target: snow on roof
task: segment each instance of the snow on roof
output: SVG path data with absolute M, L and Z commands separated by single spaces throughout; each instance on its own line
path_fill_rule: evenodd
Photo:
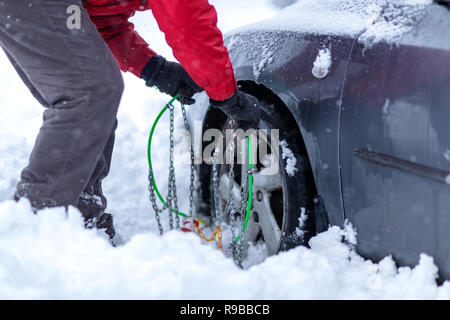
M 256 23 L 237 29 L 232 33 L 262 29 L 267 30 L 284 30 L 317 34 L 333 34 L 353 37 L 358 35 L 363 42 L 394 41 L 400 36 L 410 31 L 413 27 L 423 16 L 425 7 L 433 3 L 433 0 L 299 0 L 299 2 L 286 8 L 278 15 L 272 19 Z

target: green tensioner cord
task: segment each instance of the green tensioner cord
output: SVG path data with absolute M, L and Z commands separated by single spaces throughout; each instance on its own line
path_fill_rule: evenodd
M 148 164 L 150 169 L 153 173 L 153 169 L 151 157 L 151 145 L 153 137 L 154 132 L 158 122 L 162 116 L 168 108 L 178 97 L 177 95 L 171 99 L 160 112 L 156 118 L 151 128 L 150 134 L 149 136 L 147 153 L 148 159 Z M 246 216 L 244 221 L 243 232 L 245 232 L 248 222 L 250 215 L 252 204 L 253 180 L 253 175 L 250 173 L 248 176 L 248 181 L 249 185 L 248 192 L 248 200 L 246 212 Z M 252 153 L 251 142 L 250 137 L 247 137 L 248 150 L 249 158 L 249 166 L 250 172 L 253 167 L 252 162 Z M 165 202 L 157 187 L 154 175 L 153 174 L 152 184 L 155 191 L 159 199 L 164 206 Z M 176 212 L 173 208 L 168 208 L 173 212 L 179 215 L 187 218 L 192 217 L 185 214 L 181 212 Z M 236 242 L 238 241 L 241 234 L 240 234 L 233 240 Z M 195 217 L 200 223 L 205 224 L 205 222 Z

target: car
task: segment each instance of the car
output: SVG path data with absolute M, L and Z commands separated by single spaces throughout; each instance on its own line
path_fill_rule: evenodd
M 270 255 L 307 243 L 311 237 L 328 229 L 330 225 L 343 227 L 348 221 L 357 232 L 357 253 L 376 262 L 390 254 L 399 265 L 413 266 L 417 264 L 421 253 L 432 256 L 443 279 L 450 279 L 450 31 L 450 13 L 448 1 L 412 0 L 388 1 L 362 0 L 303 0 L 283 10 L 276 18 L 236 29 L 225 36 L 240 89 L 256 97 L 261 104 L 262 122 L 266 128 L 279 129 L 280 173 L 271 179 L 263 179 L 256 174 L 250 223 L 259 226 L 250 228 L 253 234 L 246 237 L 248 241 L 264 240 Z M 201 99 L 191 120 L 201 121 L 203 128 L 224 128 L 227 118 L 221 111 L 210 107 L 206 99 Z M 197 165 L 200 180 L 199 197 L 204 204 L 205 215 L 214 205 L 210 164 Z M 234 183 L 238 188 L 245 180 L 237 174 Z M 289 160 L 295 163 L 295 174 L 289 174 Z M 222 177 L 228 172 L 225 164 L 219 170 Z M 226 193 L 220 191 L 221 202 L 226 201 Z

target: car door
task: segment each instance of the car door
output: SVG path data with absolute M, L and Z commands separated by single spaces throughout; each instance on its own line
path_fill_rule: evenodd
M 425 18 L 410 32 L 395 43 L 380 41 L 369 46 L 361 41 L 357 42 L 352 52 L 343 93 L 341 109 L 340 155 L 341 177 L 345 215 L 358 232 L 358 252 L 376 260 L 390 254 L 401 264 L 412 265 L 416 264 L 422 251 L 433 256 L 445 277 L 450 277 L 450 187 L 447 183 L 450 165 L 450 49 L 450 12 L 444 7 L 433 5 L 426 9 Z

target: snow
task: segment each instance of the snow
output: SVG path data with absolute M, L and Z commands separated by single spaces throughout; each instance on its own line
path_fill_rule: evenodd
M 282 160 L 286 159 L 286 164 L 285 169 L 287 174 L 291 177 L 295 176 L 295 174 L 298 170 L 296 167 L 297 160 L 291 149 L 290 150 L 287 143 L 285 140 L 281 140 L 279 144 L 282 150 Z
M 272 3 L 276 4 L 275 5 L 283 8 L 296 2 L 298 0 L 272 0 Z
M 262 46 L 260 54 L 258 54 L 259 62 L 260 63 L 255 63 L 253 66 L 253 72 L 255 80 L 258 81 L 262 71 L 264 70 L 267 65 L 272 63 L 274 60 L 274 53 L 271 47 L 267 44 L 266 44 Z
M 16 202 L 7 201 L 0 203 L 0 298 L 35 298 L 89 299 L 93 298 L 208 299 L 310 299 L 327 298 L 331 299 L 368 298 L 448 298 L 450 293 L 449 283 L 437 288 L 435 281 L 437 269 L 430 257 L 422 255 L 418 266 L 414 268 L 397 268 L 391 257 L 386 257 L 377 265 L 358 256 L 349 245 L 340 241 L 350 233 L 334 227 L 310 240 L 311 249 L 300 247 L 269 258 L 245 271 L 239 269 L 219 251 L 202 243 L 196 235 L 172 231 L 161 237 L 152 232 L 146 232 L 135 236 L 123 246 L 114 248 L 95 231 L 83 229 L 81 216 L 73 209 L 67 214 L 60 208 L 45 210 L 34 216 L 27 201 Z
M 383 115 L 385 116 L 389 115 L 390 101 L 390 99 L 386 99 L 385 103 L 382 109 Z
M 66 214 L 62 208 L 46 209 L 34 215 L 26 199 L 18 203 L 10 201 L 21 170 L 25 165 L 41 123 L 43 110 L 27 90 L 4 55 L 0 55 L 0 73 L 7 76 L 0 77 L 0 157 L 0 299 L 100 299 L 104 298 L 125 299 L 141 298 L 162 299 L 365 299 L 450 298 L 450 282 L 436 286 L 437 269 L 431 257 L 422 255 L 416 268 L 397 267 L 390 256 L 377 263 L 362 259 L 354 250 L 356 235 L 350 224 L 345 224 L 343 231 L 336 226 L 310 240 L 310 248 L 300 247 L 266 259 L 267 249 L 259 243 L 251 246 L 244 270 L 237 268 L 231 260 L 213 245 L 207 245 L 192 233 L 173 231 L 159 236 L 148 196 L 147 179 L 146 144 L 151 123 L 169 98 L 145 86 L 141 80 L 129 74 L 125 75 L 126 90 L 120 107 L 116 146 L 110 175 L 103 186 L 109 202 L 108 209 L 114 216 L 117 231 L 126 243 L 112 248 L 102 232 L 84 229 L 80 214 L 73 207 Z M 275 9 L 268 2 L 260 0 L 238 1 L 216 1 L 220 22 L 225 30 L 272 15 Z M 155 137 L 153 158 L 157 181 L 162 192 L 166 191 L 168 142 L 166 131 L 169 119 L 165 116 L 161 120 Z M 149 13 L 140 13 L 133 18 L 137 28 L 159 53 L 171 58 L 171 52 Z M 190 179 L 183 173 L 189 168 L 184 164 L 176 162 L 180 207 L 187 208 L 187 187 Z M 166 229 L 168 224 L 167 215 L 161 218 Z M 178 112 L 177 127 L 182 126 Z M 182 153 L 178 147 L 177 156 Z
M 299 220 L 299 227 L 302 228 L 304 227 L 307 219 L 306 210 L 304 207 L 301 207 L 301 214 Z
M 330 34 L 353 37 L 359 36 L 359 40 L 368 45 L 381 41 L 394 42 L 407 32 L 411 31 L 414 25 L 423 18 L 423 9 L 434 1 L 431 0 L 299 0 L 298 2 L 286 8 L 273 19 L 237 29 L 235 33 L 251 30 L 281 30 L 317 34 Z
M 450 162 L 450 150 L 447 149 L 444 153 L 444 158 L 448 161 Z
M 444 157 L 450 164 L 450 150 L 447 149 L 444 153 Z M 450 174 L 448 174 L 445 179 L 445 181 L 449 186 L 450 184 Z
M 302 207 L 301 206 L 301 211 L 299 219 L 298 218 L 299 223 L 295 230 L 295 235 L 297 239 L 300 238 L 302 239 L 305 233 L 305 232 L 303 229 L 307 220 L 306 208 Z
M 332 62 L 331 56 L 331 52 L 329 48 L 325 48 L 320 50 L 313 64 L 312 73 L 315 77 L 321 79 L 327 76 Z

